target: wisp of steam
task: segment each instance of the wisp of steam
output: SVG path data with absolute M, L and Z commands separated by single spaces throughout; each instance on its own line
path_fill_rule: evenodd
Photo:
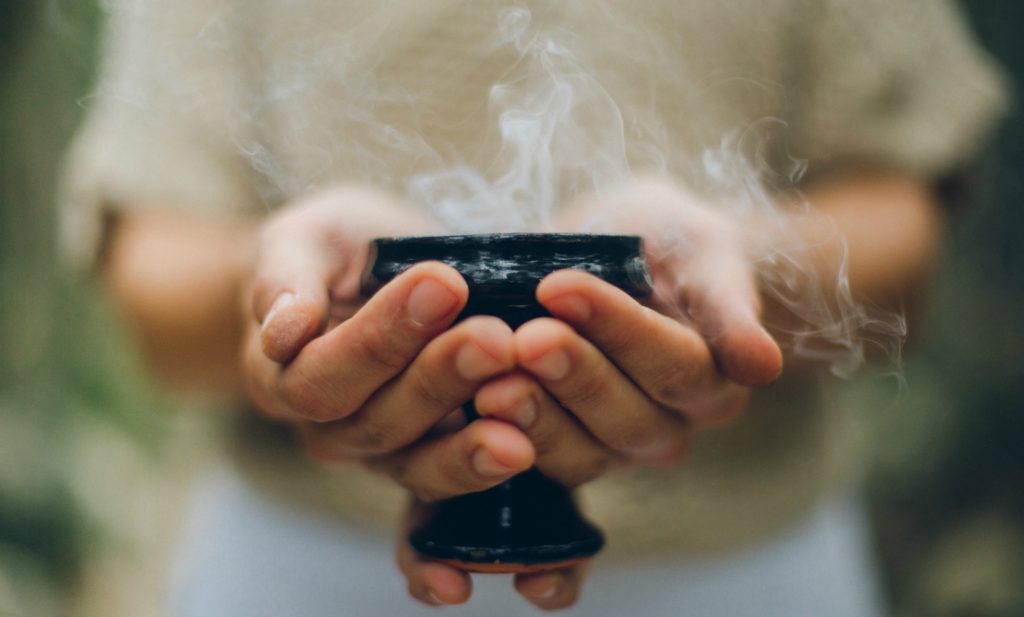
M 597 192 L 622 182 L 631 175 L 625 150 L 623 120 L 616 102 L 571 49 L 572 34 L 566 30 L 536 31 L 529 11 L 524 8 L 505 8 L 497 16 L 495 45 L 512 47 L 518 60 L 507 80 L 490 87 L 490 111 L 501 137 L 500 153 L 487 167 L 499 171 L 492 181 L 483 175 L 478 166 L 463 164 L 436 172 L 417 175 L 408 184 L 411 199 L 428 205 L 450 229 L 461 232 L 551 230 L 553 215 L 562 196 L 589 191 Z M 559 184 L 578 178 L 586 179 L 585 187 L 564 187 Z
M 868 309 L 857 302 L 850 290 L 843 260 L 830 280 L 824 280 L 811 262 L 813 247 L 803 246 L 787 233 L 794 221 L 812 211 L 796 191 L 804 165 L 792 160 L 784 170 L 761 154 L 766 124 L 776 131 L 786 131 L 783 120 L 767 117 L 730 128 L 696 153 L 673 148 L 660 128 L 663 114 L 672 113 L 671 101 L 619 97 L 620 89 L 601 82 L 593 54 L 582 53 L 572 19 L 542 20 L 521 6 L 504 7 L 493 14 L 493 30 L 483 46 L 465 53 L 500 53 L 511 61 L 480 97 L 479 105 L 486 108 L 487 136 L 498 145 L 485 157 L 468 158 L 431 140 L 415 122 L 391 122 L 388 110 L 417 114 L 421 93 L 379 77 L 372 68 L 384 55 L 368 52 L 403 35 L 388 32 L 393 20 L 386 2 L 359 8 L 358 28 L 324 35 L 266 65 L 254 62 L 264 98 L 240 104 L 231 117 L 239 135 L 259 135 L 261 126 L 276 125 L 278 144 L 236 137 L 238 148 L 269 188 L 260 191 L 269 202 L 291 199 L 324 187 L 342 156 L 356 171 L 357 179 L 400 192 L 427 209 L 452 233 L 556 230 L 556 214 L 565 202 L 588 195 L 600 195 L 642 174 L 670 173 L 746 226 L 761 226 L 750 247 L 764 293 L 799 317 L 802 324 L 782 341 L 798 356 L 827 363 L 835 374 L 846 376 L 863 364 L 868 345 L 880 346 L 895 364 L 905 329 L 901 316 Z M 329 120 L 343 120 L 356 135 L 309 129 L 310 108 Z M 650 71 L 669 71 L 670 51 L 645 48 L 622 50 L 661 63 Z M 219 14 L 200 33 L 208 46 L 221 45 L 225 15 Z M 292 173 L 289 159 L 300 157 L 308 169 L 323 170 L 321 177 Z M 368 71 L 348 71 L 362 52 L 374 56 Z M 596 4 L 558 3 L 559 11 L 597 11 Z M 322 93 L 340 84 L 347 96 L 342 102 Z M 642 33 L 632 33 L 638 47 L 658 44 Z M 587 231 L 616 231 L 591 220 Z M 415 166 L 392 165 L 395 157 L 416 161 Z M 700 96 L 698 83 L 680 95 Z M 608 29 L 627 28 L 609 17 Z M 744 80 L 743 76 L 718 75 L 725 80 Z M 270 6 L 286 12 L 287 1 Z M 788 197 L 780 200 L 780 186 Z
M 520 60 L 507 79 L 490 87 L 490 112 L 502 139 L 498 159 L 487 162 L 486 169 L 500 171 L 490 179 L 478 163 L 466 162 L 413 177 L 407 185 L 410 199 L 429 206 L 448 228 L 459 233 L 550 230 L 561 198 L 589 193 L 597 195 L 634 177 L 626 151 L 623 114 L 616 101 L 571 46 L 573 34 L 565 30 L 536 28 L 526 8 L 508 8 L 498 14 L 494 44 L 512 47 Z M 703 191 L 716 196 L 713 203 L 741 220 L 754 220 L 763 227 L 760 237 L 777 239 L 773 242 L 753 243 L 749 248 L 757 265 L 762 290 L 800 319 L 804 326 L 789 332 L 785 344 L 800 357 L 827 363 L 836 375 L 849 376 L 865 362 L 867 345 L 877 346 L 898 373 L 901 343 L 907 331 L 901 314 L 870 311 L 855 300 L 848 284 L 845 256 L 836 266 L 834 280 L 823 280 L 811 261 L 812 248 L 795 243 L 787 228 L 799 217 L 810 212 L 812 205 L 801 200 L 784 208 L 779 204 L 777 176 L 770 183 L 765 175 L 784 175 L 784 185 L 797 187 L 807 163 L 791 159 L 789 169 L 773 170 L 756 142 L 761 136 L 747 125 L 722 136 L 717 148 L 706 149 L 687 175 L 699 178 Z M 778 119 L 766 118 L 759 122 L 782 124 Z M 649 143 L 655 151 L 663 144 Z

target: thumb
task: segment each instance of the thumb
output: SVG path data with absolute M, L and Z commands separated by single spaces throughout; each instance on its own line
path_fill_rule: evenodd
M 264 354 L 275 362 L 284 363 L 293 358 L 305 344 L 320 333 L 325 325 L 329 302 L 328 285 L 330 274 L 329 259 L 324 250 L 302 234 L 279 234 L 265 238 L 261 246 L 252 288 L 252 311 L 260 327 L 261 343 Z

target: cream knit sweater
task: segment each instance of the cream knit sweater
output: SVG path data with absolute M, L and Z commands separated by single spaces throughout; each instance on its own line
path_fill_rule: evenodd
M 867 163 L 936 177 L 973 156 L 1003 102 L 999 80 L 946 3 L 933 0 L 733 0 L 722 2 L 687 0 L 590 0 L 585 2 L 417 0 L 360 3 L 350 0 L 112 0 L 105 68 L 72 154 L 64 203 L 65 247 L 84 264 L 96 248 L 102 210 L 171 206 L 218 217 L 259 218 L 267 209 L 338 182 L 362 181 L 410 195 L 450 224 L 476 229 L 529 229 L 543 226 L 545 209 L 638 171 L 666 172 L 699 189 L 709 186 L 707 153 L 755 162 L 784 178 L 793 160 L 806 159 L 811 174 Z M 826 491 L 849 477 L 847 428 L 841 415 L 824 405 L 812 383 L 786 380 L 761 392 L 738 425 L 701 437 L 691 459 L 675 470 L 619 472 L 582 490 L 590 512 L 618 551 L 718 550 L 747 544 L 798 519 Z M 235 457 L 257 483 L 361 524 L 391 523 L 403 496 L 385 480 L 355 469 L 329 473 L 315 469 L 263 427 L 234 431 Z M 459 199 L 471 202 L 473 182 L 503 187 L 510 199 L 460 208 Z M 529 188 L 526 199 L 512 189 L 520 180 Z M 513 209 L 485 218 L 488 207 Z

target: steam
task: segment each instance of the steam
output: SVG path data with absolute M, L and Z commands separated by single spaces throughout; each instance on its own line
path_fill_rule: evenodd
M 900 315 L 878 313 L 857 303 L 849 288 L 845 259 L 838 263 L 833 278 L 824 282 L 812 259 L 815 247 L 802 244 L 788 231 L 813 209 L 795 192 L 805 167 L 804 162 L 770 160 L 767 133 L 787 131 L 783 121 L 769 117 L 711 138 L 701 129 L 716 130 L 723 122 L 694 119 L 687 140 L 661 121 L 679 100 L 685 108 L 715 111 L 704 98 L 714 88 L 772 89 L 739 76 L 690 74 L 684 60 L 648 32 L 629 31 L 629 16 L 618 19 L 610 5 L 554 2 L 542 20 L 522 6 L 499 11 L 494 28 L 480 40 L 460 41 L 458 62 L 488 62 L 500 57 L 496 80 L 480 90 L 459 91 L 470 128 L 458 126 L 462 118 L 451 118 L 446 88 L 462 88 L 460 71 L 429 70 L 430 82 L 406 84 L 386 79 L 389 57 L 415 58 L 408 42 L 442 36 L 429 25 L 466 9 L 440 0 L 395 7 L 379 2 L 349 8 L 354 14 L 339 31 L 322 28 L 315 11 L 332 16 L 338 9 L 333 2 L 309 3 L 317 10 L 298 12 L 286 1 L 266 4 L 268 14 L 250 23 L 225 9 L 216 13 L 199 31 L 199 45 L 228 65 L 238 56 L 250 70 L 228 86 L 239 95 L 222 123 L 256 181 L 258 195 L 269 204 L 292 200 L 339 182 L 356 181 L 399 193 L 430 211 L 451 232 L 468 233 L 554 230 L 561 206 L 587 196 L 602 196 L 642 175 L 671 175 L 744 226 L 758 229 L 748 240 L 764 294 L 794 313 L 803 325 L 787 332 L 788 344 L 797 355 L 829 364 L 837 375 L 849 375 L 864 362 L 868 346 L 879 345 L 896 363 L 905 327 Z M 301 43 L 281 49 L 262 39 L 261 25 L 277 19 L 306 20 Z M 578 42 L 575 11 L 602 12 L 602 43 L 611 53 Z M 182 87 L 181 109 L 201 109 L 209 83 L 199 82 Z M 595 70 L 609 61 L 619 62 L 617 73 L 633 73 L 613 87 L 598 78 L 610 72 Z M 669 95 L 643 80 L 657 74 L 678 76 Z M 618 231 L 597 215 L 584 222 L 587 231 Z M 673 145 L 673 139 L 698 148 L 696 153 Z M 778 205 L 788 190 L 789 206 Z M 446 30 L 444 36 L 462 36 L 458 31 Z
M 438 218 L 452 230 L 462 232 L 552 230 L 552 216 L 562 199 L 589 191 L 598 192 L 620 183 L 631 175 L 625 149 L 623 121 L 618 105 L 571 48 L 572 33 L 566 30 L 540 31 L 532 28 L 532 15 L 527 9 L 505 8 L 499 13 L 496 46 L 512 47 L 518 59 L 509 79 L 493 86 L 490 91 L 490 109 L 501 138 L 500 152 L 489 167 L 500 171 L 492 181 L 474 166 L 463 164 L 444 170 L 415 176 L 408 185 L 411 199 L 430 206 Z
M 819 247 L 794 234 L 794 228 L 814 216 L 814 207 L 794 187 L 790 191 L 768 190 L 769 186 L 797 187 L 807 168 L 807 161 L 790 159 L 787 167 L 775 172 L 766 159 L 762 134 L 748 128 L 723 137 L 718 148 L 705 150 L 702 157 L 704 189 L 717 197 L 717 202 L 730 209 L 730 215 L 740 221 L 756 221 L 756 233 L 747 236 L 747 247 L 757 270 L 761 292 L 769 302 L 773 300 L 797 318 L 800 325 L 786 330 L 778 324 L 769 324 L 777 334 L 781 333 L 789 338 L 780 342 L 799 358 L 827 364 L 835 376 L 848 378 L 864 365 L 869 356 L 886 359 L 889 364 L 881 369 L 896 377 L 902 386 L 902 344 L 908 332 L 903 314 L 865 306 L 855 299 L 849 283 L 847 247 L 837 228 L 817 240 L 823 244 L 840 244 L 843 252 L 831 266 L 833 278 L 823 277 L 815 254 Z M 786 130 L 781 120 L 768 118 L 761 121 Z

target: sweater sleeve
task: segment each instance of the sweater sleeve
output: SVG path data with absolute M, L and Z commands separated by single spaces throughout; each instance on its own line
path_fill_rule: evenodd
M 242 74 L 234 63 L 225 21 L 232 18 L 226 3 L 214 0 L 147 1 L 117 0 L 106 3 L 109 11 L 103 66 L 94 92 L 83 101 L 87 116 L 67 156 L 61 194 L 61 246 L 76 267 L 89 267 L 96 257 L 106 217 L 141 209 L 176 208 L 199 216 L 236 217 L 254 209 L 255 200 L 247 166 L 231 137 L 230 99 Z
M 995 123 L 1008 108 L 1004 79 L 989 57 L 975 44 L 960 15 L 947 0 L 829 0 L 800 4 L 804 12 L 797 21 L 802 44 L 792 46 L 791 68 L 793 89 L 787 116 L 791 131 L 790 155 L 809 160 L 812 175 L 835 168 L 859 165 L 885 166 L 932 178 L 948 173 L 977 156 Z

